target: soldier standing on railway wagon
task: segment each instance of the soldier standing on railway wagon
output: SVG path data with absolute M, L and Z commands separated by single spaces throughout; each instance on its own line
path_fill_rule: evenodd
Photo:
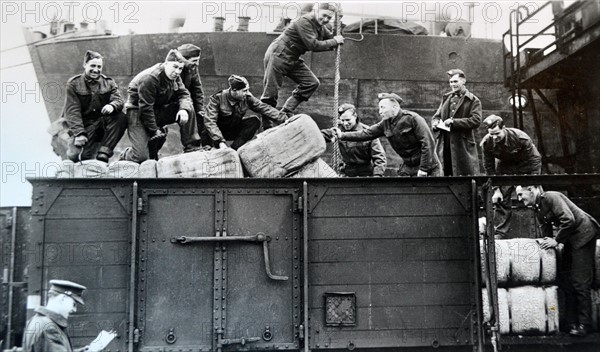
M 249 84 L 246 78 L 235 75 L 231 75 L 228 80 L 229 88 L 219 92 L 211 96 L 206 111 L 206 115 L 204 120 L 205 129 L 201 132 L 202 144 L 222 148 L 227 147 L 226 140 L 233 140 L 231 148 L 236 150 L 252 138 L 260 126 L 260 119 L 256 116 L 245 116 L 248 109 L 274 121 L 283 122 L 287 118 L 286 114 L 262 102 L 253 96 L 249 91 Z
M 186 61 L 184 57 L 176 50 L 170 50 L 164 62 L 157 64 L 137 74 L 129 85 L 129 96 L 126 104 L 128 123 L 128 136 L 133 146 L 126 149 L 121 156 L 122 159 L 140 163 L 148 159 L 150 155 L 148 145 L 148 141 L 164 140 L 166 133 L 162 127 L 172 123 L 178 123 L 180 127 L 182 144 L 186 153 L 200 149 L 200 140 L 195 113 L 189 91 L 185 87 L 180 76 Z
M 549 191 L 544 193 L 539 187 L 533 186 L 522 187 L 517 185 L 516 191 L 519 198 L 525 205 L 534 207 L 544 238 L 539 245 L 543 249 L 554 248 L 561 242 L 564 246 L 561 273 L 561 285 L 566 294 L 566 318 L 570 335 L 585 336 L 592 323 L 591 287 L 593 278 L 594 258 L 596 243 L 595 239 L 600 237 L 600 226 L 596 220 L 578 207 L 562 193 Z M 555 238 L 553 238 L 553 224 L 558 230 Z
M 273 107 L 277 106 L 278 94 L 283 82 L 283 77 L 288 77 L 298 84 L 284 105 L 282 110 L 290 116 L 301 102 L 308 100 L 317 89 L 320 84 L 319 80 L 313 73 L 300 56 L 309 51 L 317 52 L 331 50 L 344 42 L 343 35 L 334 36 L 326 26 L 335 14 L 336 8 L 335 3 L 322 3 L 313 8 L 312 12 L 302 16 L 286 28 L 282 34 L 272 42 L 265 54 L 264 61 L 265 72 L 263 82 L 264 89 L 260 100 Z M 266 130 L 272 126 L 269 120 L 263 119 L 263 126 Z
M 351 177 L 364 176 L 383 176 L 385 171 L 387 162 L 384 150 L 379 139 L 374 139 L 370 141 L 357 142 L 349 141 L 341 141 L 339 144 L 340 152 L 344 165 L 342 172 L 345 176 Z M 360 122 L 354 105 L 350 104 L 342 104 L 338 109 L 340 125 L 345 132 L 361 131 L 368 128 L 368 126 Z M 321 131 L 326 141 L 331 142 L 336 133 L 331 129 Z
M 76 312 L 78 304 L 85 305 L 81 296 L 86 287 L 70 281 L 62 280 L 49 280 L 50 287 L 46 307 L 40 307 L 35 310 L 36 314 L 27 323 L 23 336 L 23 342 L 22 344 L 24 352 L 62 352 L 81 351 L 92 352 L 102 350 L 94 343 L 80 349 L 74 350 L 71 345 L 70 339 L 67 333 L 67 323 L 70 314 Z
M 123 101 L 117 85 L 114 80 L 102 74 L 103 58 L 99 53 L 92 51 L 86 51 L 83 65 L 84 73 L 73 77 L 68 80 L 66 88 L 66 96 L 63 114 L 68 124 L 70 138 L 68 142 L 67 157 L 74 162 L 95 158 L 101 161 L 108 162 L 113 153 L 115 147 L 123 135 L 127 126 L 127 120 L 123 110 Z
M 483 150 L 483 163 L 487 175 L 516 175 L 541 174 L 541 156 L 529 136 L 524 132 L 518 129 L 505 127 L 501 117 L 494 115 L 490 115 L 483 121 L 488 129 L 488 133 L 482 140 L 480 144 Z M 496 206 L 494 223 L 496 237 L 506 238 L 510 229 L 512 200 L 511 196 L 514 190 L 514 186 L 507 187 L 496 187 L 492 199 Z
M 425 119 L 413 112 L 401 109 L 400 105 L 403 100 L 397 95 L 393 93 L 382 93 L 378 94 L 379 102 L 379 111 L 382 121 L 361 131 L 349 132 L 341 132 L 337 127 L 334 130 L 338 138 L 343 141 L 364 141 L 386 136 L 392 147 L 404 161 L 398 172 L 399 176 L 442 176 L 441 166 L 436 154 L 432 133 Z
M 452 91 L 443 95 L 441 104 L 432 119 L 433 134 L 436 141 L 436 151 L 443 168 L 444 176 L 478 175 L 480 171 L 477 145 L 474 132 L 481 124 L 482 107 L 479 99 L 465 88 L 466 78 L 464 72 L 459 69 L 453 69 L 447 72 Z

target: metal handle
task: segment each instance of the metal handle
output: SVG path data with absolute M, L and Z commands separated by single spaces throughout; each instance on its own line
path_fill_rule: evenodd
M 265 264 L 265 270 L 268 277 L 273 280 L 280 281 L 286 281 L 290 278 L 287 276 L 281 276 L 272 274 L 270 266 L 270 260 L 268 242 L 271 242 L 271 237 L 260 232 L 255 235 L 245 236 L 220 236 L 218 232 L 215 237 L 195 237 L 183 236 L 171 238 L 170 242 L 176 244 L 184 244 L 208 242 L 246 242 L 263 243 L 263 253 Z

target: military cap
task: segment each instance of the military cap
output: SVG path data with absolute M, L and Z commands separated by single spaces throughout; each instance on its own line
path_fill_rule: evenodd
M 82 285 L 70 281 L 64 280 L 49 280 L 50 287 L 49 291 L 69 296 L 79 303 L 79 304 L 84 305 L 84 302 L 81 296 L 86 287 Z
M 323 10 L 336 11 L 337 7 L 335 3 L 331 2 L 325 2 L 323 3 L 319 3 L 318 9 L 321 10 Z
M 378 96 L 379 101 L 386 99 L 390 99 L 394 100 L 398 102 L 398 104 L 402 104 L 403 103 L 403 99 L 396 94 L 394 93 L 379 93 Z
M 99 53 L 94 51 L 88 50 L 87 50 L 84 56 L 84 62 L 82 63 L 86 64 L 89 61 L 93 59 L 103 59 L 103 56 Z
M 237 90 L 243 89 L 249 86 L 247 79 L 244 77 L 236 75 L 231 75 L 228 79 L 228 80 L 229 85 L 232 89 Z
M 165 59 L 165 62 L 171 61 L 183 63 L 187 61 L 181 54 L 178 50 L 174 49 L 171 49 L 167 55 Z
M 198 57 L 200 56 L 201 51 L 200 47 L 197 46 L 189 43 L 179 46 L 177 49 L 181 54 L 184 58 L 188 59 Z
M 352 110 L 355 112 L 356 112 L 356 108 L 353 104 L 345 103 L 341 105 L 340 105 L 338 109 L 338 114 L 341 115 L 347 111 L 348 110 Z
M 447 74 L 450 78 L 451 77 L 457 74 L 460 76 L 458 77 L 466 78 L 465 74 L 462 70 L 458 69 L 452 69 L 448 71 L 447 70 Z
M 503 119 L 499 116 L 495 115 L 491 115 L 487 117 L 486 117 L 483 122 L 486 126 L 489 129 L 494 128 L 497 126 L 502 127 L 503 125 Z

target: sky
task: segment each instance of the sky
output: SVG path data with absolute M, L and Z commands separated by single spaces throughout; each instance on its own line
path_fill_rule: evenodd
M 226 17 L 225 30 L 235 30 L 238 14 L 251 16 L 250 31 L 270 31 L 283 12 L 293 18 L 297 16 L 301 5 L 294 3 L 270 1 L 268 6 L 259 6 L 254 2 L 203 2 L 113 1 L 79 2 L 59 1 L 41 2 L 1 1 L 2 10 L 0 46 L 1 52 L 0 62 L 2 87 L 0 113 L 0 162 L 2 169 L 0 188 L 0 206 L 29 206 L 31 202 L 31 185 L 27 182 L 26 177 L 52 177 L 61 162 L 50 146 L 51 137 L 47 130 L 50 124 L 39 85 L 25 43 L 23 27 L 29 27 L 35 30 L 45 30 L 50 19 L 59 13 L 61 19 L 69 19 L 77 23 L 83 20 L 98 20 L 115 34 L 166 32 L 173 18 L 185 18 L 187 14 L 195 14 L 186 20 L 182 30 L 192 32 L 212 31 L 214 15 Z M 473 18 L 473 36 L 499 39 L 508 26 L 508 14 L 518 3 L 514 1 L 484 1 L 474 2 L 473 12 L 469 13 L 467 2 L 396 1 L 376 2 L 343 1 L 344 22 L 351 23 L 363 16 L 405 17 L 410 20 L 431 20 L 431 10 L 445 13 L 448 18 Z M 520 2 L 534 9 L 544 2 Z

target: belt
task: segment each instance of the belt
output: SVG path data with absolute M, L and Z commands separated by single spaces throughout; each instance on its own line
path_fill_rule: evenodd
M 304 54 L 298 51 L 297 52 L 294 42 L 289 39 L 289 38 L 282 36 L 276 39 L 283 43 L 285 49 L 290 53 L 298 57 Z

